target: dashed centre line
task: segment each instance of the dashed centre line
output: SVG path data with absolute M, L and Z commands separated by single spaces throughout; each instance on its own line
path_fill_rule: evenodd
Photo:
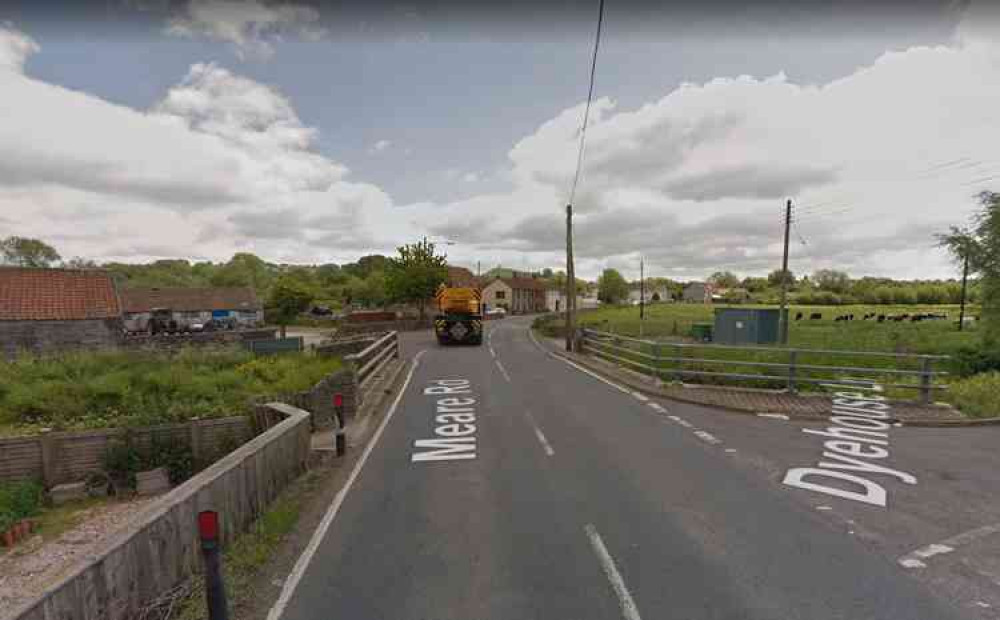
M 698 430 L 693 433 L 701 439 L 713 445 L 716 445 L 723 442 L 709 432 L 703 430 Z
M 496 359 L 495 362 L 496 365 L 507 382 L 511 382 L 511 378 L 502 364 L 499 359 Z
M 542 445 L 543 449 L 548 456 L 554 456 L 554 451 L 535 420 L 533 415 L 529 410 L 525 409 L 524 411 L 525 415 L 532 427 L 536 437 Z

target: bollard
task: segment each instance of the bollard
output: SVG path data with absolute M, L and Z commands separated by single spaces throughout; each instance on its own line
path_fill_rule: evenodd
M 335 435 L 336 447 L 336 456 L 343 456 L 346 452 L 346 442 L 344 412 L 343 394 L 337 392 L 334 396 L 334 404 L 335 416 L 337 420 L 337 427 Z
M 218 514 L 214 511 L 201 511 L 198 516 L 199 533 L 201 542 L 201 549 L 204 562 L 206 601 L 209 620 L 228 620 L 228 609 L 224 584 L 221 569 Z

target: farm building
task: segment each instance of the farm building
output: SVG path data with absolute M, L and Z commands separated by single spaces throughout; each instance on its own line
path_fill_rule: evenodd
M 130 331 L 146 331 L 153 309 L 169 310 L 173 319 L 180 325 L 187 326 L 197 323 L 203 324 L 211 319 L 234 318 L 240 326 L 256 326 L 263 322 L 263 307 L 252 288 L 240 287 L 236 288 L 150 288 L 122 289 L 121 296 L 125 326 Z
M 546 301 L 545 284 L 538 279 L 527 277 L 516 277 L 514 278 L 495 278 L 482 288 L 483 301 L 488 309 L 491 308 L 502 307 L 509 312 L 516 314 L 520 314 L 546 311 Z
M 0 347 L 6 359 L 11 359 L 21 351 L 48 353 L 79 348 L 98 348 L 114 346 L 120 342 L 123 330 L 121 304 L 112 278 L 104 271 L 88 270 L 5 267 L 0 269 Z

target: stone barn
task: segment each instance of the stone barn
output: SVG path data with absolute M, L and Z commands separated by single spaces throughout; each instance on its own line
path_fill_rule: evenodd
M 5 359 L 13 359 L 19 352 L 50 353 L 81 348 L 97 348 L 114 347 L 120 342 L 123 334 L 122 310 L 115 285 L 109 274 L 101 270 L 0 267 L 0 348 Z

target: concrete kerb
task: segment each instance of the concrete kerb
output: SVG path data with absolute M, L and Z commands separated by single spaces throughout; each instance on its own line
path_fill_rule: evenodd
M 639 379 L 631 376 L 639 373 L 607 363 L 598 362 L 588 356 L 575 353 L 570 353 L 551 347 L 546 347 L 555 355 L 574 362 L 608 378 L 619 382 L 631 389 L 644 394 L 679 402 L 720 409 L 725 411 L 747 415 L 755 415 L 760 412 L 757 408 L 742 408 L 736 405 L 709 403 L 695 399 L 688 399 L 677 393 L 664 390 L 660 381 L 641 375 Z M 1000 425 L 1000 418 L 950 420 L 910 418 L 894 420 L 902 426 L 921 428 L 951 428 Z M 820 415 L 813 415 L 792 411 L 780 411 L 791 419 L 802 421 L 827 421 L 830 416 Z M 684 389 L 713 390 L 711 386 L 684 387 Z M 749 394 L 762 391 L 746 389 Z

